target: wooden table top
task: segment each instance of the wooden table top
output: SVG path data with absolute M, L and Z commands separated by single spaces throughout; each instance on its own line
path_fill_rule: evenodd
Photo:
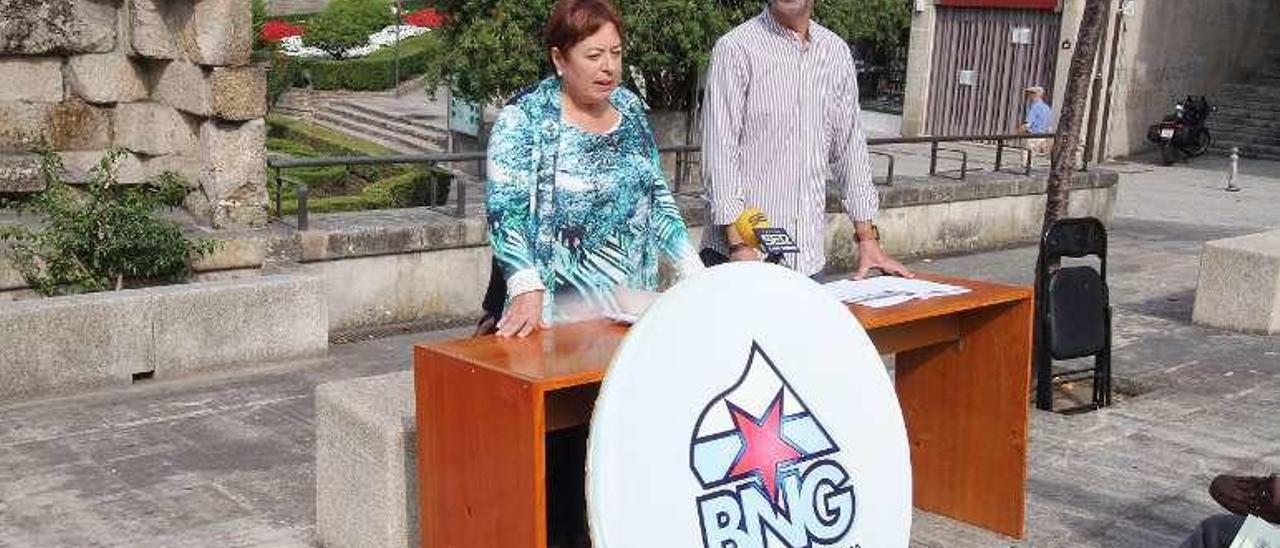
M 417 352 L 429 352 L 446 355 L 476 366 L 498 371 L 541 385 L 545 389 L 599 382 L 626 334 L 629 327 L 604 320 L 557 325 L 521 339 L 492 336 L 462 339 L 419 345 Z M 920 279 L 967 287 L 971 291 L 965 294 L 912 301 L 889 307 L 876 309 L 850 304 L 849 308 L 868 332 L 924 319 L 1031 298 L 1031 288 L 917 272 Z

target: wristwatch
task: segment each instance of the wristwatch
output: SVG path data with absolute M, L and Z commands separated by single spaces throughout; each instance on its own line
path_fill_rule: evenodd
M 865 238 L 855 230 L 855 241 L 860 243 L 861 242 L 868 239 L 879 241 L 880 239 L 880 234 L 878 228 L 878 226 L 873 223 L 870 223 L 872 234 L 872 238 Z

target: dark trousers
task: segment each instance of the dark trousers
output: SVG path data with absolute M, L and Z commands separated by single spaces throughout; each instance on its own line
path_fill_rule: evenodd
M 1191 535 L 1178 548 L 1228 548 L 1243 525 L 1245 517 L 1232 514 L 1223 514 L 1210 517 L 1202 521 Z

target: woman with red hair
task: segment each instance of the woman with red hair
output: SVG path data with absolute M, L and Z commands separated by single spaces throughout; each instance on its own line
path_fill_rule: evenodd
M 488 147 L 487 209 L 491 243 L 509 295 L 496 327 L 499 336 L 524 336 L 538 328 L 557 322 L 579 320 L 621 311 L 614 291 L 621 288 L 651 290 L 657 287 L 659 258 L 669 259 L 682 277 L 702 268 L 658 161 L 658 153 L 641 98 L 621 86 L 624 29 L 609 0 L 562 0 L 557 3 L 545 30 L 546 46 L 557 73 L 507 104 L 494 124 Z

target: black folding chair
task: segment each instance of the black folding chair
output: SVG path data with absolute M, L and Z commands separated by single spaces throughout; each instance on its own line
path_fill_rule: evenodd
M 1097 409 L 1111 404 L 1111 311 L 1106 280 L 1107 230 L 1095 217 L 1056 220 L 1042 237 L 1037 270 L 1034 366 L 1036 378 L 1036 406 L 1042 410 L 1053 411 L 1053 386 L 1092 377 L 1092 403 L 1063 411 L 1076 412 Z M 1094 367 L 1053 372 L 1053 362 L 1088 357 L 1094 356 Z M 1060 267 L 1062 257 L 1082 258 L 1095 255 L 1099 262 L 1099 270 L 1089 266 Z

